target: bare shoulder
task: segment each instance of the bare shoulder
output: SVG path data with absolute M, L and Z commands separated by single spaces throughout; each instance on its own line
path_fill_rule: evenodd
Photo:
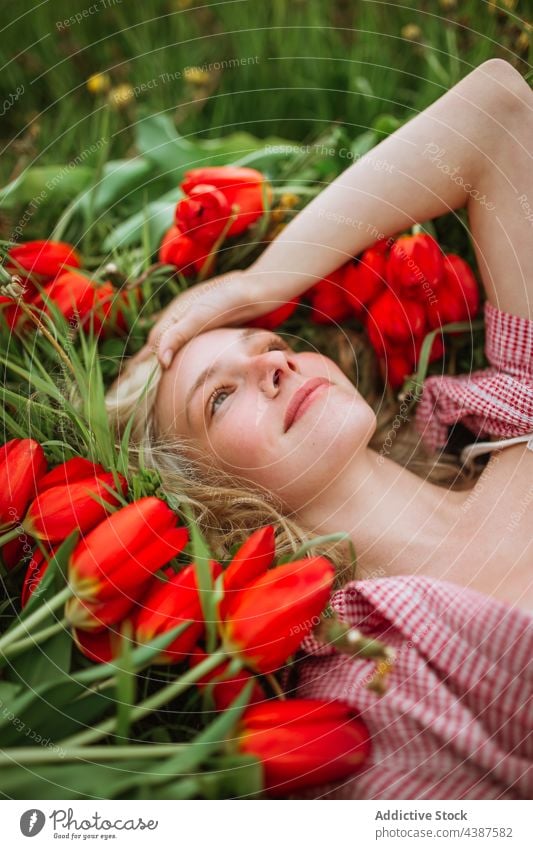
M 529 611 L 533 611 L 533 584 L 531 568 L 533 557 L 533 453 L 525 443 L 503 449 L 492 456 L 486 468 L 465 501 L 460 531 L 463 544 L 461 562 L 469 564 L 471 579 L 469 584 L 472 588 Z

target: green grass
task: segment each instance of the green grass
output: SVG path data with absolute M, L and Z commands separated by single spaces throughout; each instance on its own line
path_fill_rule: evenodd
M 5 13 L 0 52 L 3 70 L 0 80 L 0 101 L 9 105 L 2 119 L 0 173 L 2 183 L 33 161 L 42 164 L 69 161 L 99 135 L 99 105 L 85 88 L 86 79 L 95 72 L 108 72 L 115 85 L 127 83 L 139 90 L 132 105 L 116 117 L 110 159 L 132 153 L 133 126 L 144 113 L 167 112 L 177 121 L 181 133 L 213 138 L 240 128 L 259 136 L 274 134 L 301 141 L 317 135 L 334 120 L 344 123 L 354 137 L 384 111 L 403 119 L 425 107 L 482 61 L 493 56 L 505 57 L 526 74 L 529 69 L 527 48 L 518 54 L 517 45 L 528 3 L 517 3 L 515 11 L 489 11 L 490 2 L 460 0 L 448 12 L 446 2 L 375 2 L 371 0 L 224 0 L 212 4 L 179 0 L 145 0 L 141 3 L 109 0 L 56 0 L 52 3 L 23 0 Z M 190 66 L 225 62 L 231 64 L 214 73 L 207 89 L 185 82 L 182 71 Z M 421 32 L 413 42 L 402 36 L 402 26 L 416 24 Z M 62 22 L 86 11 L 86 17 L 66 27 Z M 22 85 L 24 92 L 10 105 Z

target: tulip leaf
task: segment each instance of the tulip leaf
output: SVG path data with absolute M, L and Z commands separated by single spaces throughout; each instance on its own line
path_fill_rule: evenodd
M 165 233 L 173 224 L 176 204 L 184 193 L 178 188 L 174 188 L 160 198 L 145 205 L 142 210 L 127 218 L 111 231 L 104 241 L 103 246 L 104 251 L 109 252 L 122 248 L 141 243 L 144 228 L 147 227 L 148 233 L 148 246 L 150 254 L 155 253 Z
M 10 665 L 9 676 L 30 688 L 34 688 L 40 685 L 69 672 L 72 652 L 72 638 L 69 630 L 65 628 L 42 643 L 36 644 L 20 655 L 9 661 Z M 44 620 L 44 624 L 54 621 L 52 613 L 50 620 Z
M 350 146 L 350 151 L 353 159 L 357 159 L 361 157 L 374 147 L 378 141 L 378 134 L 373 130 L 368 130 L 358 136 Z
M 210 563 L 212 559 L 210 551 L 187 505 L 184 501 L 180 506 L 187 519 L 191 540 L 192 551 L 201 604 L 206 630 L 206 647 L 207 653 L 213 652 L 216 645 L 216 627 L 218 619 L 217 615 L 214 583 L 212 577 Z
M 62 763 L 61 758 L 61 750 L 59 750 L 57 763 L 32 765 L 30 769 L 24 765 L 4 764 L 0 765 L 0 782 L 4 794 L 14 799 L 89 799 L 119 799 L 128 798 L 125 793 L 141 781 L 145 762 L 141 759 L 134 759 L 113 763 L 93 763 L 86 759 L 79 763 Z
M 116 675 L 116 689 L 115 696 L 117 713 L 115 739 L 120 740 L 126 740 L 129 734 L 131 710 L 135 700 L 136 684 L 132 659 L 132 629 L 130 621 L 122 623 L 121 632 L 121 652 L 116 661 L 117 670 Z
M 64 165 L 30 166 L 0 191 L 0 208 L 10 210 L 19 205 L 31 204 L 32 200 L 38 209 L 37 200 L 45 204 L 48 209 L 52 206 L 58 206 L 73 197 L 85 187 L 90 184 L 93 172 L 92 168 L 83 166 L 71 168 Z
M 78 540 L 79 531 L 75 530 L 70 534 L 49 559 L 49 564 L 37 588 L 31 595 L 19 617 L 19 621 L 23 621 L 41 605 L 42 601 L 50 599 L 65 586 L 68 560 Z M 46 625 L 41 624 L 40 628 L 45 627 Z
M 227 710 L 223 712 L 198 735 L 194 739 L 192 744 L 178 751 L 176 755 L 163 762 L 152 766 L 146 770 L 144 781 L 145 786 L 156 786 L 164 783 L 168 776 L 184 773 L 190 773 L 201 765 L 208 757 L 218 750 L 233 730 L 249 702 L 253 686 L 253 682 L 249 680 Z
M 206 764 L 206 771 L 198 774 L 192 778 L 187 777 L 158 787 L 151 797 L 149 788 L 143 787 L 144 794 L 141 798 L 168 799 L 224 799 L 255 798 L 263 792 L 263 768 L 261 763 L 251 755 L 244 754 L 239 756 L 224 756 L 214 759 Z

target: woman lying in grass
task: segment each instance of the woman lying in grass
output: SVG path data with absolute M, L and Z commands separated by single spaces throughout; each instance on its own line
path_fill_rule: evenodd
M 386 695 L 379 699 L 363 685 L 367 662 L 350 659 L 307 639 L 288 685 L 301 695 L 343 699 L 363 711 L 375 741 L 373 760 L 365 772 L 332 795 L 368 798 L 515 798 L 532 792 L 526 689 L 533 684 L 524 671 L 532 640 L 531 524 L 533 517 L 533 415 L 532 226 L 524 208 L 524 198 L 533 200 L 531 161 L 533 94 L 518 73 L 502 60 L 491 60 L 473 71 L 445 95 L 355 163 L 297 215 L 249 269 L 217 277 L 178 296 L 153 328 L 147 346 L 133 359 L 108 395 L 108 412 L 119 434 L 133 412 L 132 447 L 142 451 L 145 463 L 158 467 L 169 490 L 190 500 L 207 535 L 223 548 L 245 531 L 271 521 L 278 523 L 280 545 L 319 535 L 346 532 L 358 552 L 356 578 L 336 592 L 331 604 L 344 619 L 391 644 L 398 653 Z M 476 437 L 499 439 L 477 444 L 468 457 L 495 451 L 473 487 L 444 487 L 430 481 L 429 465 L 415 473 L 391 459 L 375 443 L 376 414 L 337 364 L 317 350 L 295 352 L 287 338 L 245 324 L 297 295 L 379 239 L 463 206 L 467 209 L 474 248 L 485 291 L 486 353 L 492 368 L 461 376 L 427 379 L 416 419 L 422 435 L 443 449 L 448 426 L 462 420 Z M 340 568 L 348 562 L 346 548 L 329 552 Z

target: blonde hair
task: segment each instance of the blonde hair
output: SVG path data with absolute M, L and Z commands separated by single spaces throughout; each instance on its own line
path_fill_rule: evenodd
M 224 559 L 254 530 L 267 524 L 276 526 L 276 552 L 278 557 L 292 554 L 313 538 L 311 533 L 285 514 L 283 503 L 275 494 L 247 480 L 206 465 L 193 441 L 185 438 L 160 439 L 154 409 L 162 371 L 155 353 L 143 360 L 128 364 L 108 391 L 106 397 L 106 410 L 118 444 L 128 428 L 128 460 L 131 472 L 150 467 L 159 473 L 163 489 L 177 504 L 186 504 L 206 539 L 215 558 Z M 326 334 L 324 347 L 348 377 L 355 383 L 355 363 L 360 376 L 358 389 L 377 410 L 378 425 L 370 446 L 383 446 L 386 433 L 395 433 L 388 455 L 416 473 L 438 483 L 456 486 L 464 482 L 464 476 L 453 458 L 442 457 L 437 460 L 427 457 L 408 423 L 402 422 L 399 428 L 394 425 L 398 407 L 390 396 L 384 405 L 373 397 L 375 362 L 363 337 L 354 331 L 323 328 Z M 337 586 L 354 577 L 353 547 L 344 540 L 313 545 L 313 553 L 327 555 L 337 567 Z

